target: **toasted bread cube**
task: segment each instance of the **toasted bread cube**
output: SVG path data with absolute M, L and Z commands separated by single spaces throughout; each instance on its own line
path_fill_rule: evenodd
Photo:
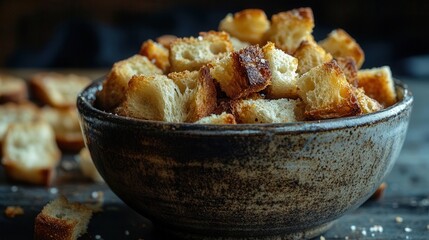
M 180 38 L 173 42 L 170 47 L 170 52 L 169 56 L 171 67 L 170 71 L 174 72 L 178 72 L 187 70 L 191 71 L 198 70 L 204 65 L 226 53 L 233 51 L 232 45 L 229 39 L 229 35 L 224 32 L 216 32 L 212 31 L 207 33 L 203 33 L 197 38 L 189 37 L 191 38 Z
M 234 115 L 224 112 L 219 115 L 215 114 L 212 114 L 208 116 L 202 118 L 195 122 L 195 123 L 202 124 L 237 124 L 235 119 Z
M 143 42 L 141 47 L 140 50 L 139 54 L 145 56 L 151 61 L 160 69 L 165 73 L 167 73 L 169 69 L 170 65 L 169 58 L 169 50 L 162 45 L 151 40 L 146 40 L 148 41 Z
M 79 123 L 77 109 L 73 108 L 67 109 L 57 109 L 50 107 L 44 107 L 41 111 L 41 119 L 49 123 L 53 129 L 55 133 L 55 138 L 58 145 L 61 150 L 72 152 L 77 152 L 81 150 L 84 146 L 84 141 L 83 137 Z
M 19 78 L 13 76 L 0 74 L 0 103 L 15 102 L 17 103 L 25 101 L 28 97 L 28 91 L 26 82 L 23 79 Z
M 258 92 L 266 88 L 271 82 L 271 73 L 268 64 L 268 62 L 264 57 L 262 49 L 256 45 L 252 45 L 250 46 L 228 55 L 211 63 L 212 67 L 210 73 L 219 84 L 223 92 L 225 92 L 228 97 L 235 99 L 245 97 L 253 93 Z
M 157 38 L 156 37 L 156 42 L 160 44 L 164 47 L 169 50 L 171 45 L 178 37 L 174 35 L 170 35 L 166 34 L 168 35 L 163 35 Z
M 307 72 L 314 67 L 318 66 L 322 64 L 330 61 L 333 59 L 332 55 L 328 53 L 321 47 L 313 41 L 303 41 L 292 55 L 298 59 L 298 66 L 297 71 L 300 76 Z
M 128 88 L 128 83 L 133 76 L 136 75 L 150 76 L 158 74 L 162 74 L 162 70 L 157 67 L 145 56 L 142 56 L 137 54 L 129 58 L 115 63 L 103 84 L 103 88 L 97 95 L 97 103 L 102 109 L 107 110 L 111 110 L 120 104 L 125 98 L 125 93 Z
M 355 60 L 357 68 L 360 69 L 363 64 L 365 58 L 364 53 L 360 46 L 347 32 L 342 29 L 337 29 L 329 33 L 326 39 L 322 40 L 319 45 L 332 55 L 334 58 L 343 57 L 351 57 Z
M 92 215 L 92 210 L 80 203 L 71 203 L 64 197 L 62 196 L 45 205 L 41 212 L 36 216 L 34 228 L 34 240 L 55 240 L 59 239 L 66 240 L 76 240 L 82 235 L 86 233 L 89 222 Z
M 346 77 L 338 65 L 335 60 L 318 66 L 305 73 L 298 81 L 299 95 L 306 105 L 305 112 L 306 117 L 310 119 L 324 119 L 341 117 L 357 115 L 361 112 L 356 97 L 353 92 L 352 86 L 347 82 Z
M 233 114 L 239 123 L 246 123 L 250 124 L 257 123 L 280 123 L 293 122 L 297 121 L 295 113 L 297 106 L 301 100 L 296 100 L 283 98 L 281 99 L 255 99 L 257 100 L 249 99 L 244 99 L 232 101 L 231 105 Z
M 216 95 L 216 88 L 214 84 L 214 81 L 210 74 L 208 66 L 203 66 L 199 71 L 195 71 L 191 72 L 187 71 L 181 72 L 173 72 L 168 75 L 178 86 L 184 98 L 185 104 L 186 114 L 187 112 L 186 122 L 194 122 L 198 120 L 211 114 L 215 109 L 217 100 Z
M 358 70 L 354 59 L 350 57 L 338 57 L 340 58 L 336 58 L 336 61 L 344 73 L 348 82 L 354 87 L 357 87 L 358 85 Z
M 270 23 L 264 11 L 259 9 L 246 9 L 231 15 L 233 14 L 228 14 L 220 23 L 219 30 L 227 32 L 232 36 L 237 38 L 242 41 L 251 43 L 252 44 L 261 44 L 263 40 L 264 36 L 266 32 L 270 27 Z
M 357 100 L 362 112 L 362 114 L 366 114 L 374 112 L 376 112 L 383 109 L 383 107 L 379 102 L 372 98 L 366 95 L 364 90 L 362 89 L 364 88 L 358 88 L 354 87 L 353 89 L 356 96 Z
M 302 41 L 306 40 L 309 41 L 313 41 L 312 33 L 314 26 L 314 22 L 313 13 L 311 8 L 300 8 L 278 13 L 272 16 L 271 21 L 271 27 L 267 34 L 268 39 L 266 40 L 273 42 L 279 48 L 285 51 L 286 53 L 291 54 L 298 48 Z
M 40 112 L 37 106 L 29 102 L 24 103 L 19 103 L 21 104 L 13 103 L 8 103 L 0 106 L 0 147 L 5 135 L 8 128 L 10 124 L 15 123 L 34 122 L 40 118 Z M 0 153 L 1 156 L 1 150 Z
M 85 87 L 89 85 L 91 81 L 88 77 L 75 75 L 76 74 L 67 74 L 67 75 L 51 72 L 49 73 L 41 73 L 34 75 L 30 81 L 30 84 L 33 89 L 34 94 L 37 99 L 43 103 L 57 108 L 67 108 L 76 106 L 76 102 L 77 96 Z
M 297 75 L 296 71 L 298 66 L 298 60 L 290 55 L 286 54 L 282 50 L 275 48 L 275 45 L 270 42 L 263 47 L 264 57 L 268 62 L 270 69 L 272 78 L 271 79 L 271 85 L 267 87 L 267 97 L 272 98 L 298 98 Z
M 55 139 L 55 135 L 53 130 L 48 123 L 39 121 L 41 122 L 14 123 L 9 126 L 4 138 L 3 147 L 3 156 L 2 163 L 5 169 L 7 176 L 12 180 L 39 185 L 50 185 L 55 175 L 56 167 L 60 161 L 61 153 L 56 144 Z
M 394 83 L 391 72 L 390 67 L 386 66 L 381 67 L 369 69 L 358 70 L 358 86 L 364 89 L 366 95 L 376 100 L 385 107 L 389 107 L 397 102 L 397 96 L 395 90 Z
M 125 96 L 125 101 L 115 110 L 118 114 L 141 119 L 171 122 L 183 122 L 186 118 L 185 107 L 182 93 L 176 84 L 171 79 L 164 75 L 145 76 L 137 75 L 130 80 L 128 89 Z

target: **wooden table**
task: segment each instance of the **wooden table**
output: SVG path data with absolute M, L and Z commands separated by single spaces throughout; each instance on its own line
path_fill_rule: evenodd
M 347 214 L 338 220 L 330 230 L 317 239 L 429 239 L 429 126 L 429 79 L 416 80 L 404 79 L 403 81 L 409 85 L 415 98 L 412 116 L 407 137 L 402 151 L 392 171 L 386 179 L 387 187 L 383 197 L 377 201 L 369 201 L 356 210 Z M 66 155 L 59 168 L 59 179 L 53 187 L 38 187 L 13 184 L 6 181 L 3 171 L 0 167 L 0 211 L 4 210 L 8 205 L 18 205 L 24 208 L 25 214 L 14 218 L 7 218 L 4 214 L 0 213 L 0 239 L 32 239 L 34 222 L 35 217 L 49 200 L 56 198 L 59 194 L 63 194 L 73 201 L 90 202 L 96 202 L 95 198 L 101 191 L 104 195 L 103 211 L 94 215 L 89 226 L 88 233 L 82 239 L 160 239 L 149 221 L 132 210 L 113 194 L 105 184 L 98 184 L 85 180 L 77 167 L 77 163 L 73 155 Z M 85 72 L 89 76 L 95 78 L 106 73 L 105 70 Z M 12 73 L 26 77 L 35 70 L 29 71 L 16 71 Z

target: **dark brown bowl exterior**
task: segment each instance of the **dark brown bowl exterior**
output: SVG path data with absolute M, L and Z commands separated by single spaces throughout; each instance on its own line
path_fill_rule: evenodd
M 109 186 L 123 201 L 159 226 L 180 237 L 199 239 L 204 237 L 226 239 L 253 237 L 271 239 L 297 239 L 314 237 L 327 229 L 334 220 L 363 203 L 374 191 L 393 166 L 404 141 L 409 120 L 413 98 L 406 86 L 397 81 L 396 86 L 401 99 L 397 104 L 382 111 L 364 116 L 321 121 L 279 124 L 243 125 L 214 125 L 178 124 L 131 119 L 100 111 L 92 106 L 96 93 L 101 87 L 101 79 L 82 92 L 78 99 L 78 106 L 83 133 L 95 165 Z

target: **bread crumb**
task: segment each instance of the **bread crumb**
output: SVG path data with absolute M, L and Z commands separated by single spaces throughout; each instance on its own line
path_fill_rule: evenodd
M 10 218 L 14 218 L 16 216 L 25 214 L 24 213 L 24 209 L 19 206 L 7 206 L 4 212 L 5 215 Z
M 324 236 L 320 236 L 320 240 L 325 240 L 325 237 Z
M 58 189 L 54 187 L 53 187 L 49 189 L 50 194 L 53 194 L 54 195 L 58 193 Z
M 410 232 L 413 230 L 411 228 L 407 227 L 405 227 L 404 230 L 406 232 Z

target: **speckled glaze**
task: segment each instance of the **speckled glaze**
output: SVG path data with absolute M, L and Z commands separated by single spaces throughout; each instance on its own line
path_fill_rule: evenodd
M 103 112 L 92 106 L 96 93 L 101 87 L 101 79 L 86 89 L 78 98 L 78 106 L 83 133 L 95 165 L 111 189 L 126 203 L 144 216 L 152 220 L 156 226 L 180 238 L 195 239 L 304 239 L 316 236 L 327 230 L 334 220 L 363 203 L 374 191 L 392 167 L 400 151 L 405 138 L 413 99 L 406 86 L 397 81 L 396 87 L 401 99 L 397 104 L 377 113 L 354 117 L 331 120 L 282 124 L 240 125 L 212 125 L 178 124 L 131 119 Z

